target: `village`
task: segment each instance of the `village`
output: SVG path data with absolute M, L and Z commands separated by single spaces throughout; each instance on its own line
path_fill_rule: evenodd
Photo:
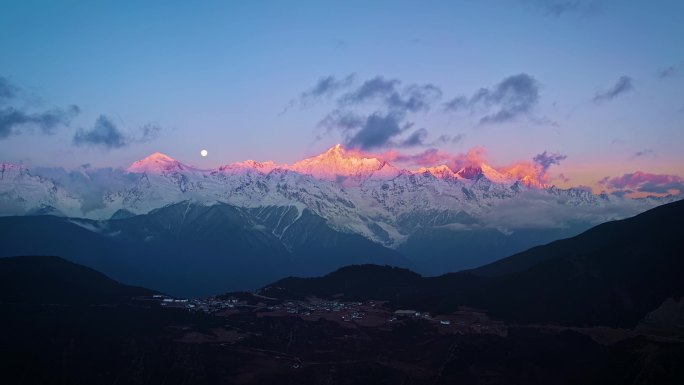
M 373 327 L 390 329 L 395 325 L 399 325 L 409 320 L 427 322 L 434 325 L 439 334 L 490 334 L 507 337 L 507 326 L 501 321 L 491 320 L 483 310 L 464 307 L 450 314 L 431 315 L 431 313 L 408 309 L 390 309 L 384 301 L 344 301 L 309 298 L 305 300 L 283 300 L 267 297 L 252 293 L 241 293 L 234 296 L 230 295 L 192 299 L 181 299 L 159 294 L 154 295 L 151 299 L 166 308 L 184 309 L 190 312 L 199 312 L 224 317 L 229 317 L 236 314 L 252 314 L 258 317 L 297 317 L 306 321 L 315 321 L 322 319 L 335 322 L 345 327 L 353 328 L 360 327 Z

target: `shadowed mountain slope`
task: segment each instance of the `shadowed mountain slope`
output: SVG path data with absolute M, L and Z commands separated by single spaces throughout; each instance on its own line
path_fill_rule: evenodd
M 680 242 L 684 234 L 684 200 L 656 208 L 632 218 L 600 225 L 578 236 L 536 248 L 500 261 L 483 269 L 423 278 L 405 270 L 374 266 L 355 266 L 342 269 L 321 278 L 286 278 L 263 289 L 270 294 L 337 296 L 352 299 L 362 296 L 393 301 L 396 307 L 409 307 L 437 312 L 450 312 L 463 305 L 487 309 L 493 315 L 517 322 L 554 322 L 570 325 L 590 325 L 633 326 L 667 299 L 684 295 L 684 243 Z M 505 274 L 506 268 L 514 272 Z
M 25 256 L 19 257 L 0 258 L 0 302 L 18 304 L 100 304 L 129 302 L 135 296 L 153 295 L 153 291 L 142 288 L 129 286 L 121 284 L 92 269 L 68 261 L 58 257 L 44 256 Z
M 340 233 L 329 227 L 324 219 L 306 210 L 300 215 L 287 215 L 277 222 L 264 220 L 251 211 L 226 204 L 202 205 L 183 202 L 154 210 L 148 214 L 101 221 L 47 216 L 0 217 L 0 231 L 3 235 L 3 241 L 0 245 L 0 256 L 33 255 L 57 255 L 103 272 L 120 281 L 146 287 L 181 296 L 211 295 L 228 290 L 250 290 L 288 274 L 316 275 L 353 263 L 372 263 L 408 266 L 408 261 L 397 252 L 377 244 L 357 234 Z M 277 224 L 283 222 L 288 225 L 278 229 Z

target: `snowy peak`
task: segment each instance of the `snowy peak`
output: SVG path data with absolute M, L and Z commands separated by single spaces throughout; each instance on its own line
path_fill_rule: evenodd
M 495 183 L 508 184 L 515 182 L 515 178 L 505 175 L 486 164 L 482 163 L 480 167 L 481 173 L 489 180 Z
M 493 183 L 510 185 L 518 181 L 530 188 L 544 188 L 548 187 L 539 181 L 536 176 L 522 169 L 506 169 L 500 171 L 484 163 L 471 165 L 454 172 L 447 165 L 440 165 L 415 169 L 400 169 L 380 158 L 352 149 L 345 149 L 342 145 L 338 144 L 318 155 L 307 158 L 292 164 L 278 164 L 272 161 L 260 162 L 249 160 L 224 165 L 212 170 L 200 170 L 184 164 L 164 154 L 157 152 L 132 164 L 127 170 L 133 173 L 143 173 L 165 175 L 170 173 L 199 172 L 217 173 L 227 175 L 268 174 L 275 170 L 290 171 L 324 180 L 341 182 L 348 186 L 360 184 L 367 180 L 391 180 L 403 174 L 421 174 L 428 173 L 436 178 L 447 180 L 461 179 L 475 181 L 483 178 Z
M 24 166 L 16 164 L 10 163 L 0 163 L 0 180 L 5 180 L 5 179 L 9 180 L 17 178 L 23 175 L 30 175 L 28 171 Z
M 440 165 L 438 166 L 426 167 L 422 167 L 418 169 L 413 171 L 413 173 L 421 174 L 428 173 L 432 175 L 437 178 L 444 179 L 452 179 L 458 177 L 448 166 L 444 165 Z
M 462 178 L 470 180 L 477 180 L 483 177 L 494 183 L 501 184 L 511 184 L 515 182 L 516 178 L 498 171 L 485 163 L 482 163 L 478 166 L 467 166 L 458 171 L 456 174 Z
M 344 149 L 339 143 L 320 155 L 305 159 L 294 164 L 289 167 L 290 170 L 324 179 L 335 179 L 340 176 L 349 177 L 368 177 L 375 174 L 379 177 L 384 178 L 398 175 L 399 170 L 385 161 L 375 157 L 371 157 L 357 151 L 349 150 Z
M 548 188 L 548 185 L 545 184 L 541 182 L 536 178 L 533 176 L 527 175 L 520 178 L 520 182 L 526 186 L 528 187 L 540 189 Z
M 219 167 L 220 172 L 236 173 L 243 172 L 255 171 L 263 174 L 267 174 L 274 169 L 279 168 L 279 165 L 271 161 L 259 162 L 252 160 L 245 160 L 247 161 L 237 162 L 233 163 Z
M 133 163 L 127 170 L 133 173 L 148 173 L 161 174 L 172 171 L 181 171 L 189 168 L 188 167 L 163 153 L 155 152 L 147 157 Z
M 474 180 L 479 178 L 483 176 L 483 172 L 482 168 L 475 166 L 466 166 L 457 172 L 456 174 L 462 178 L 470 180 Z
M 122 215 L 143 214 L 172 203 L 190 201 L 205 205 L 215 201 L 246 209 L 259 211 L 259 215 L 272 216 L 279 235 L 307 209 L 326 220 L 335 230 L 361 235 L 384 245 L 396 246 L 420 229 L 435 226 L 464 226 L 464 217 L 485 221 L 492 217 L 491 210 L 500 202 L 517 197 L 532 187 L 543 186 L 533 168 L 525 167 L 495 169 L 483 163 L 476 163 L 455 173 L 446 165 L 400 170 L 382 159 L 336 146 L 321 154 L 290 165 L 267 162 L 243 161 L 208 170 L 201 170 L 181 163 L 163 154 L 156 153 L 132 164 L 128 169 L 136 178 L 118 169 L 107 177 L 95 177 L 96 173 L 87 172 L 83 177 L 73 178 L 81 170 L 66 174 L 33 174 L 21 165 L 0 163 L 0 215 L 52 214 L 99 219 Z M 621 197 L 597 196 L 584 189 L 566 190 L 548 187 L 539 189 L 539 194 L 547 194 L 555 202 L 569 206 L 602 205 L 623 201 Z M 630 207 L 656 205 L 665 201 L 652 200 L 630 203 Z M 91 196 L 97 197 L 102 204 L 93 208 Z
M 76 198 L 71 196 L 51 179 L 36 175 L 32 175 L 27 168 L 21 165 L 9 163 L 0 163 L 0 216 L 11 215 L 61 215 L 67 213 L 73 216 L 82 214 L 80 201 Z

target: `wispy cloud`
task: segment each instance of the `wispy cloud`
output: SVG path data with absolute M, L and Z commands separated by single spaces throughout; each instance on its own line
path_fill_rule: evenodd
M 655 174 L 639 171 L 633 173 L 629 173 L 616 177 L 606 177 L 597 182 L 601 185 L 613 190 L 624 193 L 629 193 L 636 192 L 658 194 L 667 194 L 675 190 L 678 195 L 684 193 L 684 180 L 681 176 L 666 174 Z
M 540 166 L 545 173 L 552 165 L 559 165 L 561 161 L 566 159 L 568 157 L 565 155 L 554 153 L 547 153 L 547 150 L 542 153 L 538 154 L 533 157 L 533 162 Z
M 12 107 L 0 108 L 0 139 L 4 139 L 12 135 L 16 135 L 30 131 L 34 128 L 38 128 L 40 133 L 47 134 L 53 134 L 59 126 L 67 126 L 81 110 L 75 105 L 65 109 L 56 108 L 51 110 L 31 113 L 18 109 Z
M 502 123 L 511 121 L 521 116 L 529 115 L 540 100 L 538 81 L 533 77 L 525 73 L 521 73 L 506 78 L 490 88 L 481 88 L 470 97 L 458 96 L 445 103 L 444 108 L 448 111 L 459 111 L 466 110 L 472 113 L 484 110 L 485 114 L 479 118 L 480 124 L 493 123 Z
M 7 78 L 0 76 L 0 102 L 7 100 L 10 100 L 16 97 L 19 90 L 15 85 L 10 82 Z
M 443 134 L 445 135 L 440 135 L 436 140 L 430 143 L 430 145 L 435 145 L 445 143 L 458 143 L 462 141 L 465 137 L 465 135 L 463 134 L 451 135 Z
M 660 79 L 664 79 L 674 77 L 681 73 L 682 70 L 684 70 L 684 60 L 679 63 L 675 65 L 671 65 L 664 68 L 658 71 L 657 75 Z
M 84 130 L 82 129 L 76 132 L 73 138 L 73 143 L 78 146 L 87 146 L 91 145 L 102 146 L 109 149 L 114 148 L 120 148 L 128 145 L 128 141 L 125 136 L 112 121 L 108 117 L 101 115 L 96 121 L 93 127 L 88 130 Z
M 399 143 L 401 147 L 412 147 L 425 145 L 425 141 L 428 136 L 428 132 L 426 128 L 421 128 L 416 130 L 412 133 L 405 139 Z
M 319 126 L 325 128 L 327 132 L 336 131 L 342 133 L 346 147 L 368 150 L 390 147 L 413 147 L 426 145 L 429 134 L 425 127 L 409 132 L 414 125 L 409 119 L 409 115 L 428 111 L 442 96 L 442 89 L 432 84 L 411 84 L 405 85 L 398 79 L 387 78 L 377 76 L 363 82 L 358 86 L 340 94 L 335 100 L 335 108 L 319 122 Z M 347 81 L 343 82 L 343 87 L 334 77 L 322 78 L 315 87 L 305 93 L 307 95 L 331 95 L 335 92 L 348 87 Z
M 418 84 L 404 84 L 400 79 L 377 76 L 366 80 L 354 87 L 348 86 L 353 80 L 339 80 L 332 75 L 320 79 L 316 85 L 302 94 L 302 98 L 315 99 L 337 95 L 334 100 L 335 106 L 319 123 L 319 127 L 325 128 L 327 133 L 335 131 L 342 133 L 344 143 L 349 147 L 365 150 L 373 150 L 391 147 L 424 147 L 457 142 L 463 139 L 463 134 L 444 134 L 432 140 L 427 127 L 411 130 L 415 114 L 430 112 L 442 99 L 443 93 L 440 87 L 432 83 Z M 449 111 L 467 110 L 472 113 L 479 113 L 479 124 L 492 124 L 509 122 L 525 115 L 534 122 L 542 121 L 531 114 L 540 100 L 539 83 L 535 78 L 525 73 L 521 73 L 504 78 L 498 83 L 488 88 L 481 88 L 470 97 L 458 96 L 443 104 L 444 110 Z
M 148 142 L 158 138 L 162 131 L 162 127 L 156 123 L 147 123 L 140 128 L 138 137 L 135 140 L 142 143 Z
M 619 77 L 615 84 L 609 88 L 601 91 L 597 91 L 593 99 L 594 102 L 608 101 L 633 90 L 634 89 L 633 82 L 632 78 L 628 76 L 624 75 Z
M 632 159 L 634 159 L 646 156 L 655 156 L 656 154 L 656 152 L 652 149 L 643 149 L 645 150 L 638 151 L 633 154 L 631 158 Z
M 16 105 L 21 102 L 20 97 L 22 92 L 21 88 L 15 85 L 6 78 L 0 76 L 0 139 L 5 139 L 11 136 L 36 131 L 43 134 L 53 134 L 58 127 L 63 126 L 68 126 L 73 119 L 80 113 L 80 108 L 75 105 L 70 106 L 66 108 L 55 108 L 47 110 L 37 111 L 30 111 Z
M 339 91 L 351 85 L 355 78 L 355 74 L 350 74 L 341 79 L 339 79 L 332 75 L 324 77 L 319 79 L 315 86 L 301 94 L 300 99 L 304 102 L 319 98 L 333 95 Z
M 601 12 L 603 8 L 603 2 L 598 0 L 522 0 L 526 3 L 543 12 L 545 15 L 553 17 L 559 17 L 570 14 L 585 16 L 593 15 Z
M 389 109 L 394 113 L 401 113 L 425 111 L 429 110 L 432 104 L 441 98 L 442 92 L 440 88 L 432 84 L 411 84 L 405 87 L 401 87 L 401 82 L 397 79 L 387 79 L 379 76 L 366 81 L 357 89 L 342 96 L 338 102 L 348 105 L 359 104 L 371 102 L 379 102 L 381 106 Z
M 396 88 L 401 82 L 397 79 L 386 79 L 380 76 L 376 77 L 366 81 L 357 89 L 344 95 L 340 101 L 346 104 L 357 104 L 366 102 L 378 98 L 383 98 L 395 92 Z
M 538 190 L 522 191 L 515 199 L 502 200 L 480 216 L 480 220 L 487 226 L 497 228 L 504 231 L 515 231 L 519 229 L 552 228 L 567 228 L 581 223 L 588 225 L 602 223 L 608 221 L 620 219 L 635 215 L 651 207 L 648 203 L 632 199 L 607 201 L 600 205 L 573 205 L 565 203 L 557 197 Z M 583 189 L 588 196 L 592 193 L 587 189 L 575 188 L 580 193 Z
M 304 91 L 297 97 L 291 99 L 279 114 L 282 115 L 292 108 L 298 105 L 302 107 L 308 106 L 319 100 L 327 98 L 331 98 L 344 89 L 352 85 L 356 77 L 353 73 L 339 79 L 333 75 L 321 77 L 314 86 Z
M 393 138 L 407 130 L 411 124 L 402 123 L 402 117 L 394 114 L 389 114 L 373 113 L 365 119 L 355 132 L 347 137 L 346 141 L 346 145 L 352 148 L 357 148 L 363 150 L 368 150 L 385 146 L 391 143 Z
M 125 147 L 135 142 L 147 142 L 157 137 L 162 129 L 159 125 L 153 123 L 149 123 L 141 127 L 135 135 L 127 135 L 115 124 L 113 120 L 104 115 L 100 115 L 90 129 L 80 129 L 74 134 L 72 142 L 77 146 L 97 146 L 109 149 L 115 149 Z

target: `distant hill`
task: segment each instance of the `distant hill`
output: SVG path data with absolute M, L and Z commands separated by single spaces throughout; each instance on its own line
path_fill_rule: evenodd
M 502 261 L 499 266 L 532 265 L 529 269 L 497 277 L 489 290 L 472 296 L 472 301 L 484 306 L 496 309 L 499 314 L 515 319 L 555 320 L 575 324 L 603 324 L 619 326 L 632 326 L 648 313 L 656 308 L 668 297 L 678 297 L 684 294 L 684 244 L 681 239 L 684 235 L 684 200 L 656 208 L 632 218 L 600 225 L 578 236 L 537 248 Z
M 343 299 L 349 300 L 378 299 L 389 299 L 394 298 L 396 294 L 414 287 L 419 287 L 424 279 L 418 274 L 406 269 L 389 266 L 367 265 L 354 265 L 344 267 L 322 277 L 307 278 L 287 277 L 272 284 L 261 290 L 267 295 L 282 298 L 301 298 L 311 295 L 322 297 L 331 297 L 338 296 Z
M 69 260 L 98 270 L 122 282 L 148 287 L 179 296 L 196 296 L 216 294 L 229 290 L 252 290 L 280 277 L 293 274 L 308 276 L 317 275 L 349 264 L 370 263 L 410 266 L 409 262 L 398 252 L 373 242 L 357 234 L 342 233 L 332 229 L 324 219 L 307 210 L 300 213 L 293 208 L 269 207 L 256 210 L 244 209 L 222 203 L 205 205 L 182 202 L 154 210 L 147 214 L 132 216 L 120 215 L 115 219 L 100 221 L 52 216 L 0 217 L 0 232 L 3 236 L 0 245 L 0 257 L 23 255 L 58 255 Z
M 121 284 L 92 269 L 70 262 L 58 257 L 48 256 L 25 256 L 19 257 L 0 258 L 0 303 L 23 304 L 78 304 L 82 305 L 93 304 L 124 303 L 129 302 L 133 297 L 153 294 L 153 291 L 145 289 Z
M 409 307 L 437 312 L 450 312 L 463 305 L 484 308 L 494 315 L 516 322 L 553 322 L 570 325 L 590 325 L 633 326 L 648 313 L 654 310 L 668 298 L 684 296 L 684 244 L 681 240 L 684 235 L 684 200 L 656 208 L 632 218 L 600 225 L 578 236 L 544 246 L 516 255 L 480 269 L 434 277 L 421 277 L 404 270 L 385 267 L 353 266 L 316 279 L 286 278 L 263 289 L 274 294 L 280 292 L 299 296 L 312 295 L 329 296 L 336 294 L 341 298 L 364 297 L 390 300 L 398 307 Z
M 293 383 L 305 385 L 327 383 L 362 384 L 374 383 L 451 384 L 681 384 L 684 374 L 681 364 L 684 354 L 684 344 L 677 334 L 654 335 L 680 316 L 681 302 L 669 301 L 649 318 L 646 332 L 603 328 L 566 328 L 505 322 L 506 334 L 479 333 L 479 319 L 462 333 L 433 320 L 413 318 L 390 319 L 391 313 L 382 310 L 388 321 L 378 326 L 354 322 L 325 319 L 313 320 L 302 314 L 264 316 L 267 303 L 253 304 L 214 315 L 161 305 L 151 301 L 131 301 L 132 296 L 150 294 L 148 290 L 122 285 L 95 271 L 55 257 L 13 257 L 0 260 L 0 342 L 0 368 L 6 383 L 33 384 L 228 384 L 239 383 L 272 384 Z M 268 290 L 269 294 L 293 295 L 316 291 L 318 295 L 347 299 L 387 298 L 395 303 L 423 308 L 454 305 L 448 300 L 466 301 L 468 293 L 485 293 L 487 298 L 503 295 L 509 281 L 460 273 L 426 279 L 406 269 L 373 265 L 357 265 L 343 268 L 322 278 L 284 279 Z M 612 342 L 599 338 L 604 331 L 620 337 Z M 261 298 L 265 302 L 286 306 L 282 300 Z M 522 299 L 521 313 L 526 310 L 523 304 L 534 300 L 534 296 Z M 515 286 L 515 295 L 525 291 Z M 493 305 L 491 312 L 502 310 Z
M 163 383 L 176 364 L 185 357 L 184 348 L 172 342 L 181 335 L 179 329 L 171 329 L 172 324 L 190 326 L 198 323 L 208 328 L 216 326 L 210 318 L 192 314 L 182 309 L 165 309 L 151 301 L 142 301 L 137 297 L 152 295 L 153 291 L 121 284 L 94 270 L 56 257 L 42 256 L 0 257 L 0 363 L 4 384 L 106 384 L 121 383 L 130 384 Z
M 575 237 L 555 241 L 547 245 L 538 246 L 514 255 L 468 271 L 473 274 L 485 276 L 496 276 L 523 271 L 542 261 L 558 258 L 565 258 L 604 251 L 611 255 L 628 251 L 637 245 L 651 244 L 654 251 L 662 245 L 664 249 L 676 246 L 674 240 L 681 236 L 683 226 L 681 216 L 684 212 L 684 201 L 678 201 L 655 208 L 630 218 L 618 221 L 611 221 L 598 225 Z

